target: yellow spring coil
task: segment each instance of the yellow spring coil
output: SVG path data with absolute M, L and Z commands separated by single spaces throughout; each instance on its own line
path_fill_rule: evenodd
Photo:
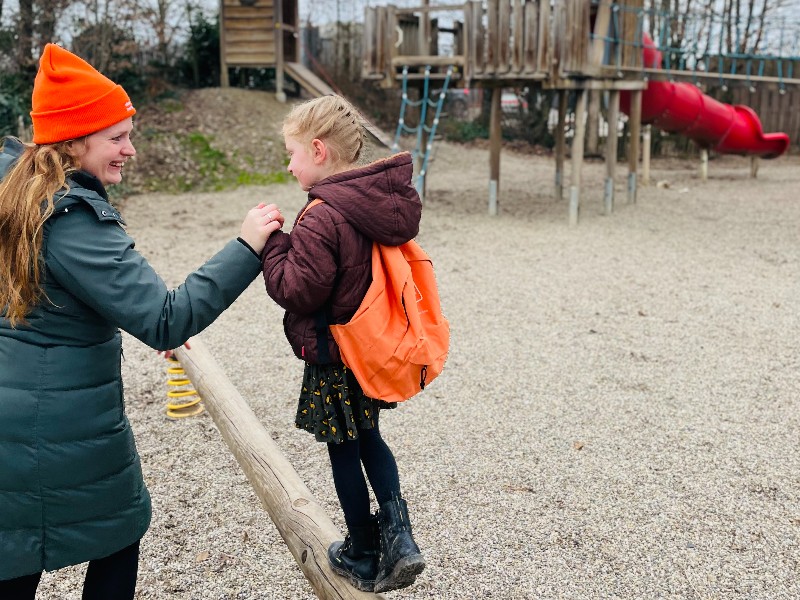
M 189 378 L 185 376 L 185 372 L 176 357 L 172 356 L 166 360 L 168 360 L 169 365 L 167 369 L 168 376 L 167 381 L 168 390 L 166 395 L 170 400 L 167 405 L 166 413 L 168 417 L 176 419 L 199 415 L 204 409 L 200 403 L 201 399 L 197 391 L 193 388 Z

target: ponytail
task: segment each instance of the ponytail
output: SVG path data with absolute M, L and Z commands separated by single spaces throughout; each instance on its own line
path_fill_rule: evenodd
M 42 269 L 41 254 L 43 226 L 54 210 L 54 195 L 61 190 L 67 190 L 66 177 L 79 168 L 79 162 L 74 153 L 71 141 L 43 145 L 26 144 L 22 154 L 0 183 L 0 306 L 12 327 L 27 322 L 25 318 L 32 308 L 42 298 Z

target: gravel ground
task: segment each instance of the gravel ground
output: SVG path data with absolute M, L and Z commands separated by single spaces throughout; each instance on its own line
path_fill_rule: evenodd
M 775 600 L 800 597 L 800 460 L 798 453 L 800 344 L 799 158 L 763 162 L 758 180 L 748 179 L 748 161 L 733 157 L 713 160 L 708 183 L 701 182 L 691 161 L 654 162 L 652 178 L 662 184 L 642 189 L 636 206 L 620 201 L 612 217 L 601 216 L 603 164 L 585 165 L 584 208 L 578 228 L 568 227 L 566 202 L 552 201 L 553 159 L 504 153 L 498 218 L 487 217 L 487 152 L 441 143 L 432 167 L 419 242 L 435 260 L 445 311 L 452 325 L 452 349 L 444 374 L 427 390 L 381 420 L 384 435 L 396 454 L 417 537 L 429 564 L 414 587 L 388 595 L 404 599 L 663 598 Z M 308 599 L 314 595 L 207 414 L 175 422 L 165 417 L 166 363 L 152 351 L 127 336 L 124 369 L 128 406 L 154 505 L 154 521 L 143 541 L 138 599 Z M 284 340 L 280 312 L 258 281 L 201 336 L 326 511 L 343 528 L 323 446 L 292 426 L 302 368 Z M 303 205 L 305 195 L 293 184 L 202 195 L 146 195 L 129 199 L 123 210 L 138 247 L 173 286 L 238 232 L 241 217 L 256 201 L 275 201 L 291 216 Z M 44 576 L 40 598 L 78 599 L 83 566 Z M 621 168 L 616 192 L 623 197 L 626 173 Z

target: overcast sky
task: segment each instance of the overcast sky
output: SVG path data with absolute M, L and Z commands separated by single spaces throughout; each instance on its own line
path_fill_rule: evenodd
M 298 4 L 301 23 L 307 22 L 310 16 L 313 24 L 318 25 L 339 20 L 343 22 L 358 21 L 363 20 L 364 8 L 368 6 L 379 6 L 391 3 L 397 6 L 421 6 L 425 0 L 298 0 Z M 791 38 L 796 38 L 800 29 L 800 0 L 769 0 L 769 5 L 773 11 L 773 16 L 776 20 L 786 19 Z M 202 6 L 209 16 L 217 14 L 220 0 L 191 0 L 192 4 Z M 18 0 L 0 0 L 3 4 L 3 21 L 7 24 L 10 14 L 18 11 Z M 174 6 L 173 14 L 179 19 L 185 16 L 185 0 L 173 0 Z M 798 39 L 785 40 L 786 45 L 790 48 L 794 47 L 797 53 Z M 431 5 L 452 3 L 447 0 L 429 0 Z M 150 4 L 155 6 L 157 0 L 139 0 L 140 5 Z M 781 8 L 776 11 L 775 6 L 779 4 Z M 70 24 L 64 24 L 68 32 Z M 112 4 L 113 0 L 103 0 Z M 777 34 L 780 32 L 769 32 Z

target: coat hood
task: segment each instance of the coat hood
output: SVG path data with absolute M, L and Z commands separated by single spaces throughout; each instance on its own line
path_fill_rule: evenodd
M 370 239 L 385 245 L 400 245 L 414 238 L 418 234 L 422 207 L 419 195 L 412 184 L 413 164 L 411 154 L 404 152 L 371 163 L 365 166 L 335 174 L 314 185 L 309 192 L 309 199 L 319 198 L 336 210 L 357 230 Z
M 106 192 L 102 185 L 94 176 L 82 171 L 77 171 L 67 177 L 67 189 L 63 189 L 57 192 L 54 197 L 55 215 L 66 213 L 77 205 L 88 204 L 97 215 L 99 220 L 114 220 L 124 225 L 125 223 L 117 209 L 109 204 Z M 5 139 L 3 149 L 0 153 L 0 181 L 5 177 L 24 151 L 24 146 L 17 138 L 9 137 Z
M 17 139 L 13 137 L 8 137 L 2 142 L 3 149 L 0 153 L 0 180 L 2 180 L 23 152 L 24 148 L 23 144 Z

